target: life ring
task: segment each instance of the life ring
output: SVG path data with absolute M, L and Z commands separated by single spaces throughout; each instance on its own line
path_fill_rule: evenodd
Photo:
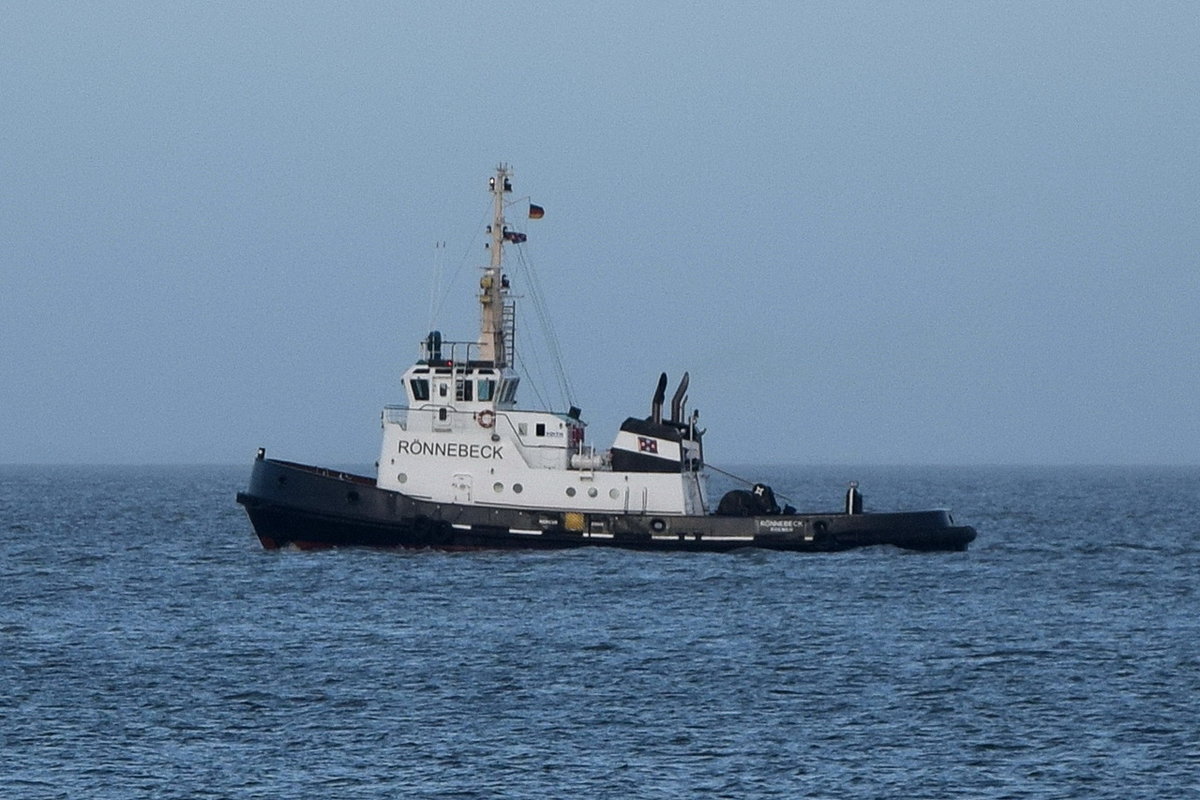
M 487 429 L 493 427 L 495 420 L 495 412 L 489 409 L 485 409 L 477 414 L 477 421 L 481 427 Z

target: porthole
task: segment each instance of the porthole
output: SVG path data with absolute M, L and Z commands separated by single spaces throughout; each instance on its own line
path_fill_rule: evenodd
M 402 484 L 407 483 L 407 476 L 404 472 L 397 475 L 397 481 Z
M 522 492 L 523 488 L 522 484 L 517 483 L 512 486 L 514 492 L 518 494 Z
M 567 487 L 565 492 L 568 497 L 575 497 L 576 493 L 576 489 L 573 487 Z
M 619 498 L 620 494 L 619 490 L 615 488 L 611 488 L 608 494 L 610 498 L 615 500 Z
M 588 497 L 594 498 L 598 496 L 598 490 L 593 487 L 588 489 Z
M 501 493 L 503 490 L 503 485 L 500 481 L 493 484 L 493 490 L 497 493 Z

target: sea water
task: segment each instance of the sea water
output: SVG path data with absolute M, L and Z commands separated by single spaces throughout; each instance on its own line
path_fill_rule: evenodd
M 867 510 L 952 505 L 957 523 L 976 525 L 980 536 L 967 553 L 912 553 L 886 547 L 823 555 L 745 551 L 729 554 L 651 554 L 597 549 L 557 552 L 262 551 L 233 495 L 248 479 L 248 467 L 0 467 L 0 797 L 9 798 L 554 798 L 798 798 L 1174 798 L 1200 795 L 1200 468 L 742 468 L 803 510 L 837 510 L 849 479 L 860 480 Z

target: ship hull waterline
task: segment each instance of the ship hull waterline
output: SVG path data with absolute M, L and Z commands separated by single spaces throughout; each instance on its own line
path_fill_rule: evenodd
M 612 547 L 649 551 L 725 552 L 745 548 L 806 552 L 830 552 L 877 545 L 890 545 L 916 551 L 964 551 L 977 534 L 972 526 L 956 526 L 945 510 L 880 513 L 810 513 L 746 517 L 589 513 L 428 502 L 376 487 L 372 478 L 317 467 L 263 458 L 255 461 L 248 490 L 237 494 L 264 549 L 353 547 L 434 549 L 441 550 L 560 549 L 584 547 Z

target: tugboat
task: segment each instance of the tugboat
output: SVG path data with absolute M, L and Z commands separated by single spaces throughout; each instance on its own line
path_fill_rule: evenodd
M 236 494 L 264 548 L 296 547 L 302 549 L 347 546 L 464 549 L 539 549 L 595 546 L 664 551 L 726 551 L 749 547 L 791 551 L 826 552 L 873 545 L 891 545 L 915 551 L 964 550 L 977 534 L 972 527 L 955 525 L 947 510 L 864 513 L 856 484 L 850 484 L 844 509 L 826 513 L 798 513 L 790 505 L 780 509 L 772 489 L 764 484 L 729 492 L 710 510 L 703 442 L 698 412 L 684 409 L 690 376 L 685 372 L 664 415 L 667 375 L 659 375 L 647 418 L 626 418 L 608 449 L 598 450 L 584 443 L 586 426 L 577 407 L 556 411 L 532 409 L 517 402 L 520 380 L 514 365 L 516 304 L 503 264 L 505 247 L 526 242 L 526 234 L 509 228 L 505 218 L 511 186 L 511 169 L 502 163 L 488 182 L 493 208 L 488 261 L 479 283 L 480 331 L 477 341 L 453 341 L 433 330 L 420 343 L 420 358 L 402 376 L 405 403 L 383 408 L 381 446 L 375 478 L 269 458 L 259 448 L 247 490 Z M 530 217 L 542 216 L 542 208 L 530 204 Z

